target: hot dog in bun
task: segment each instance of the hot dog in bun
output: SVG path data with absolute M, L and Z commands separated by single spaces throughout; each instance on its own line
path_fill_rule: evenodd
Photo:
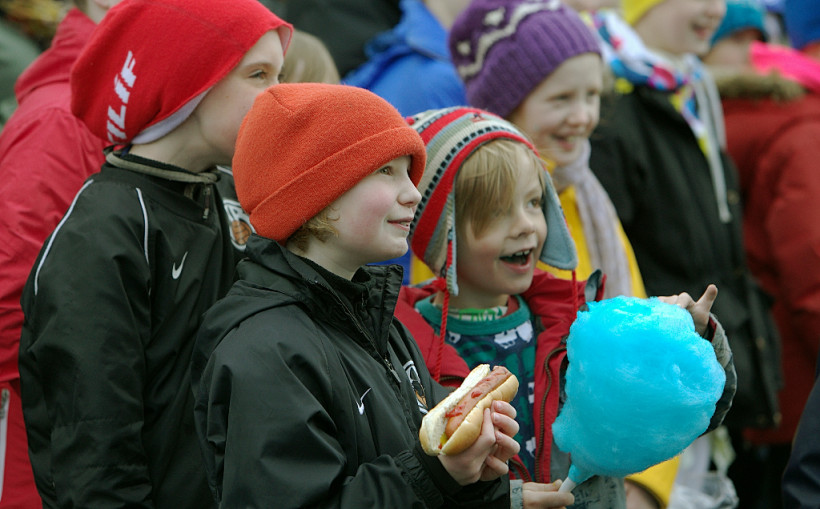
M 457 454 L 472 445 L 480 434 L 483 421 L 484 409 L 489 407 L 494 400 L 511 401 L 518 389 L 518 380 L 511 372 L 502 366 L 496 366 L 491 372 L 488 364 L 482 364 L 474 368 L 461 385 L 438 404 L 423 418 L 419 435 L 421 444 L 425 452 L 430 455 L 448 455 Z

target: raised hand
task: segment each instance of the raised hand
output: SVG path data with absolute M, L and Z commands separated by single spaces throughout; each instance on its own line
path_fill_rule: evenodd
M 704 292 L 702 296 L 696 301 L 686 292 L 676 295 L 659 297 L 659 300 L 671 304 L 677 305 L 687 310 L 692 316 L 696 330 L 702 337 L 705 333 L 709 322 L 711 308 L 718 294 L 718 289 L 714 284 L 710 284 Z

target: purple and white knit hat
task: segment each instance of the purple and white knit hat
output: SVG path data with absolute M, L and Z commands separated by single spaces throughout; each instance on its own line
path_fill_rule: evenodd
M 420 113 L 408 119 L 409 124 L 420 134 L 427 150 L 427 163 L 418 186 L 422 196 L 412 223 L 409 240 L 412 251 L 425 262 L 436 275 L 445 279 L 447 292 L 452 295 L 458 295 L 456 276 L 456 231 L 454 184 L 458 172 L 466 159 L 482 145 L 497 139 L 509 139 L 523 143 L 535 152 L 532 142 L 511 123 L 491 113 L 472 107 L 453 107 Z M 577 266 L 577 252 L 550 177 L 545 175 L 546 187 L 542 206 L 547 226 L 547 238 L 541 252 L 540 261 L 560 269 L 571 270 Z
M 454 22 L 449 35 L 449 46 L 452 60 L 465 84 L 467 98 L 471 105 L 507 117 L 527 96 L 538 85 L 567 59 L 586 53 L 600 54 L 599 43 L 595 35 L 574 10 L 564 5 L 558 0 L 473 0 Z

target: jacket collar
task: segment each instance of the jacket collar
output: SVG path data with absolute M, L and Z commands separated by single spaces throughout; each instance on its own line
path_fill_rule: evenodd
M 254 273 L 251 281 L 288 296 L 307 307 L 317 319 L 329 321 L 345 330 L 353 325 L 361 330 L 380 354 L 384 354 L 402 279 L 402 268 L 394 265 L 376 266 L 363 266 L 354 276 L 353 281 L 344 280 L 312 262 L 291 252 L 275 241 L 254 234 L 247 240 L 246 254 L 250 260 L 267 270 Z M 240 266 L 240 277 L 248 276 L 249 268 Z

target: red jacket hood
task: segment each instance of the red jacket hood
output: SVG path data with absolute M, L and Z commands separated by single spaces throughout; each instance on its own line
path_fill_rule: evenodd
M 18 103 L 22 102 L 30 93 L 40 87 L 59 82 L 66 83 L 69 79 L 71 67 L 89 39 L 96 25 L 93 21 L 78 9 L 72 7 L 59 25 L 50 48 L 41 54 L 20 76 L 15 85 L 15 93 Z

